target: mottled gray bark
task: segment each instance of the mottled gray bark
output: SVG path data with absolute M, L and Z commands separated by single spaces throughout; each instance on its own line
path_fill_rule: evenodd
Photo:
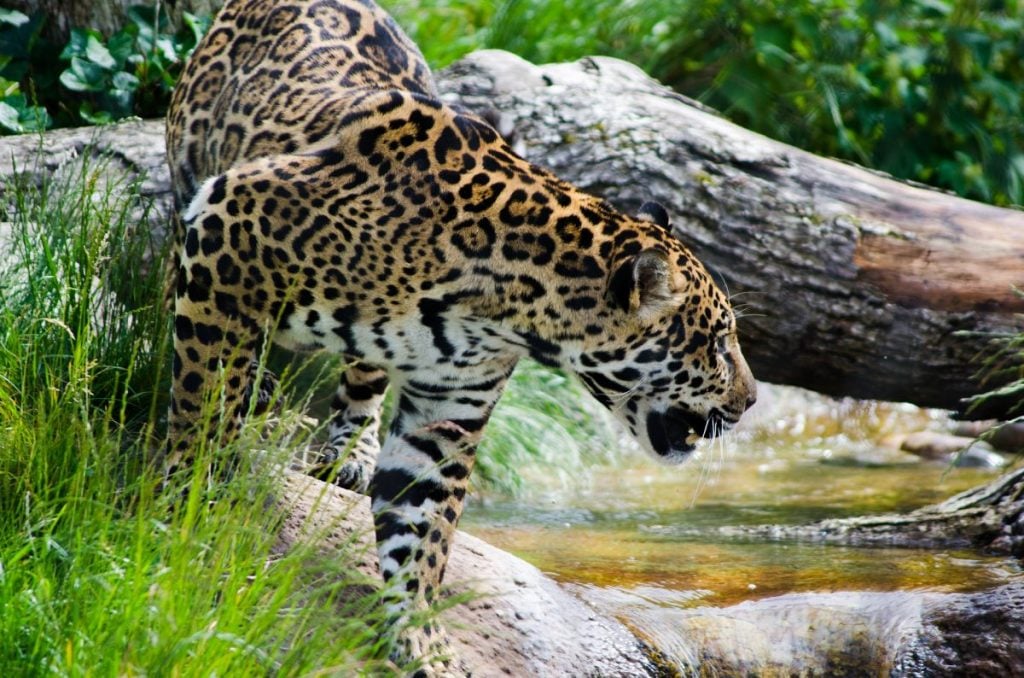
M 633 66 L 608 58 L 585 59 L 577 63 L 535 66 L 502 51 L 476 52 L 441 73 L 441 88 L 455 101 L 479 110 L 495 107 L 518 139 L 520 150 L 529 158 L 628 211 L 653 198 L 669 208 L 679 237 L 722 277 L 745 316 L 740 323 L 743 350 L 756 375 L 762 380 L 798 385 L 829 394 L 897 401 L 954 409 L 979 389 L 974 378 L 986 341 L 960 332 L 1022 330 L 1024 298 L 1013 295 L 1012 286 L 1024 287 L 1024 212 L 996 208 L 893 180 L 857 167 L 815 156 L 742 129 L 659 85 Z M 1008 399 L 982 408 L 976 414 L 1004 415 L 1012 404 Z
M 723 279 L 744 316 L 739 323 L 744 351 L 756 375 L 764 380 L 801 386 L 829 394 L 898 401 L 955 409 L 979 389 L 975 374 L 987 340 L 968 333 L 1024 330 L 1024 298 L 1013 295 L 1012 285 L 1024 287 L 1024 212 L 996 208 L 886 178 L 856 167 L 815 156 L 741 129 L 668 90 L 623 61 L 601 58 L 537 67 L 505 52 L 477 52 L 439 74 L 440 87 L 453 103 L 501 114 L 501 125 L 524 155 L 629 211 L 650 198 L 662 202 L 672 214 L 677 234 Z M 12 157 L 35 179 L 55 170 L 72 152 L 110 151 L 127 172 L 145 175 L 144 189 L 166 210 L 170 197 L 160 121 L 86 129 L 0 139 L 0 185 L 12 177 Z M 974 412 L 978 416 L 1004 417 L 1014 403 L 996 400 Z M 41 163 L 31 159 L 40 145 L 44 153 Z

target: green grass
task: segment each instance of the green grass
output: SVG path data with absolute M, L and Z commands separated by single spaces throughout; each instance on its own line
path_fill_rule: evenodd
M 155 493 L 158 476 L 149 462 L 160 445 L 167 389 L 168 331 L 162 296 L 162 265 L 146 265 L 165 256 L 148 237 L 150 210 L 134 185 L 106 186 L 104 164 L 84 160 L 42 187 L 17 184 L 4 189 L 0 217 L 11 229 L 11 239 L 0 248 L 0 574 L 0 672 L 4 675 L 296 675 L 320 670 L 386 672 L 386 624 L 375 589 L 352 567 L 360 555 L 354 546 L 325 559 L 309 544 L 282 554 L 275 551 L 283 515 L 271 507 L 273 473 L 242 473 L 207 502 L 206 475 L 217 454 L 203 448 L 193 476 L 181 480 L 193 489 L 182 502 L 180 492 Z M 274 448 L 253 426 L 235 448 Z
M 579 381 L 559 371 L 546 368 L 530 360 L 522 360 L 518 366 L 486 430 L 479 450 L 475 484 L 484 493 L 520 494 L 528 481 L 523 473 L 538 473 L 557 480 L 562 486 L 571 487 L 587 476 L 587 471 L 596 465 L 611 463 L 619 457 L 617 428 L 609 412 L 592 398 Z
M 506 0 L 499 2 L 476 0 L 383 0 L 382 4 L 420 47 L 433 68 L 441 68 L 474 50 L 488 48 L 505 49 L 537 63 L 575 60 L 583 56 L 597 54 L 616 55 L 642 65 L 652 64 L 663 49 L 665 19 L 676 14 L 677 6 L 666 0 L 613 2 L 606 0 L 587 2 L 580 0 L 549 1 L 545 0 Z
M 0 196 L 0 220 L 9 230 L 0 253 L 0 674 L 21 676 L 224 675 L 389 673 L 387 640 L 395 633 L 383 616 L 375 584 L 354 571 L 360 555 L 355 545 L 325 559 L 312 542 L 282 554 L 276 548 L 283 515 L 273 504 L 274 467 L 310 433 L 289 423 L 332 391 L 340 365 L 336 358 L 290 359 L 274 365 L 281 373 L 284 393 L 295 393 L 276 426 L 249 425 L 241 439 L 221 450 L 202 444 L 193 473 L 178 482 L 190 492 L 156 492 L 160 478 L 153 462 L 164 437 L 170 346 L 169 325 L 163 297 L 166 250 L 149 236 L 155 215 L 136 184 L 124 184 L 104 162 L 85 156 L 39 187 L 16 181 Z M 522 484 L 521 468 L 532 465 L 574 479 L 582 464 L 605 457 L 610 447 L 608 421 L 577 383 L 527 361 L 520 367 L 494 418 L 481 451 L 477 488 L 514 493 Z M 284 450 L 258 457 L 257 472 L 239 472 L 230 484 L 209 484 L 210 468 L 242 450 Z

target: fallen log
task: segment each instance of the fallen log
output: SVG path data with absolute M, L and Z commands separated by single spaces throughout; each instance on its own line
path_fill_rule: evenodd
M 853 166 L 810 154 L 743 129 L 652 81 L 637 68 L 615 59 L 593 58 L 570 64 L 535 66 L 503 51 L 475 52 L 439 74 L 439 85 L 453 103 L 500 115 L 499 124 L 524 155 L 628 211 L 653 198 L 666 206 L 674 219 L 675 231 L 720 276 L 743 315 L 740 328 L 744 351 L 756 375 L 763 380 L 800 386 L 832 395 L 911 402 L 919 405 L 963 410 L 964 399 L 978 393 L 978 358 L 990 348 L 980 333 L 1024 331 L 1024 298 L 1014 294 L 1013 287 L 1024 287 L 1024 212 L 997 208 L 901 182 Z M 126 123 L 99 129 L 60 130 L 43 136 L 0 137 L 0 189 L 12 179 L 15 169 L 36 180 L 59 169 L 74 153 L 108 151 L 125 174 L 145 177 L 143 188 L 164 215 L 171 204 L 160 121 Z M 1005 418 L 1016 403 L 1011 397 L 983 402 L 970 416 Z
M 963 409 L 963 399 L 978 393 L 978 357 L 987 343 L 972 332 L 1024 332 L 1024 297 L 1015 295 L 1012 287 L 1024 288 L 1024 212 L 984 205 L 807 153 L 740 128 L 655 82 L 633 65 L 609 58 L 588 58 L 574 63 L 536 66 L 505 52 L 487 51 L 470 55 L 440 74 L 440 87 L 461 104 L 479 110 L 498 109 L 524 155 L 624 209 L 633 210 L 649 199 L 663 203 L 673 218 L 676 233 L 724 280 L 736 303 L 745 311 L 739 326 L 744 353 L 758 379 L 800 386 L 831 395 L 907 402 L 950 409 Z M 1009 398 L 980 405 L 971 415 L 1004 417 L 1015 403 Z

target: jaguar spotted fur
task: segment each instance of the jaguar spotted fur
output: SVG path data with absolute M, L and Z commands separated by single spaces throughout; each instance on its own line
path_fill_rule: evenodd
M 397 618 L 425 607 L 439 589 L 482 431 L 518 359 L 525 356 L 574 372 L 652 454 L 674 461 L 687 457 L 699 438 L 717 435 L 733 425 L 755 398 L 755 383 L 739 349 L 733 311 L 703 266 L 669 231 L 665 209 L 650 203 L 632 218 L 517 156 L 487 121 L 442 103 L 420 51 L 385 13 L 368 0 L 228 0 L 185 67 L 168 113 L 167 148 L 179 213 L 176 227 L 173 386 L 166 467 L 169 474 L 190 464 L 203 402 L 217 389 L 224 441 L 241 428 L 259 375 L 252 366 L 265 336 L 290 349 L 328 349 L 353 360 L 336 390 L 324 463 L 331 464 L 348 447 L 354 451 L 336 466 L 340 483 L 372 495 L 380 564 Z M 404 632 L 395 645 L 396 660 L 422 662 L 422 675 L 452 672 L 441 628 Z M 378 442 L 381 401 L 390 386 L 398 403 L 382 447 Z

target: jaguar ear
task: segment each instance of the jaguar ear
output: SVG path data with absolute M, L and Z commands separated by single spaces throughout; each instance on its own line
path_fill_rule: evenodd
M 656 224 L 660 226 L 666 230 L 670 230 L 670 222 L 668 214 L 664 207 L 660 203 L 649 201 L 643 204 L 636 215 L 638 219 Z
M 608 298 L 613 305 L 630 313 L 644 315 L 658 310 L 673 298 L 669 284 L 669 262 L 665 252 L 655 249 L 647 249 L 629 258 L 614 272 L 609 283 Z

